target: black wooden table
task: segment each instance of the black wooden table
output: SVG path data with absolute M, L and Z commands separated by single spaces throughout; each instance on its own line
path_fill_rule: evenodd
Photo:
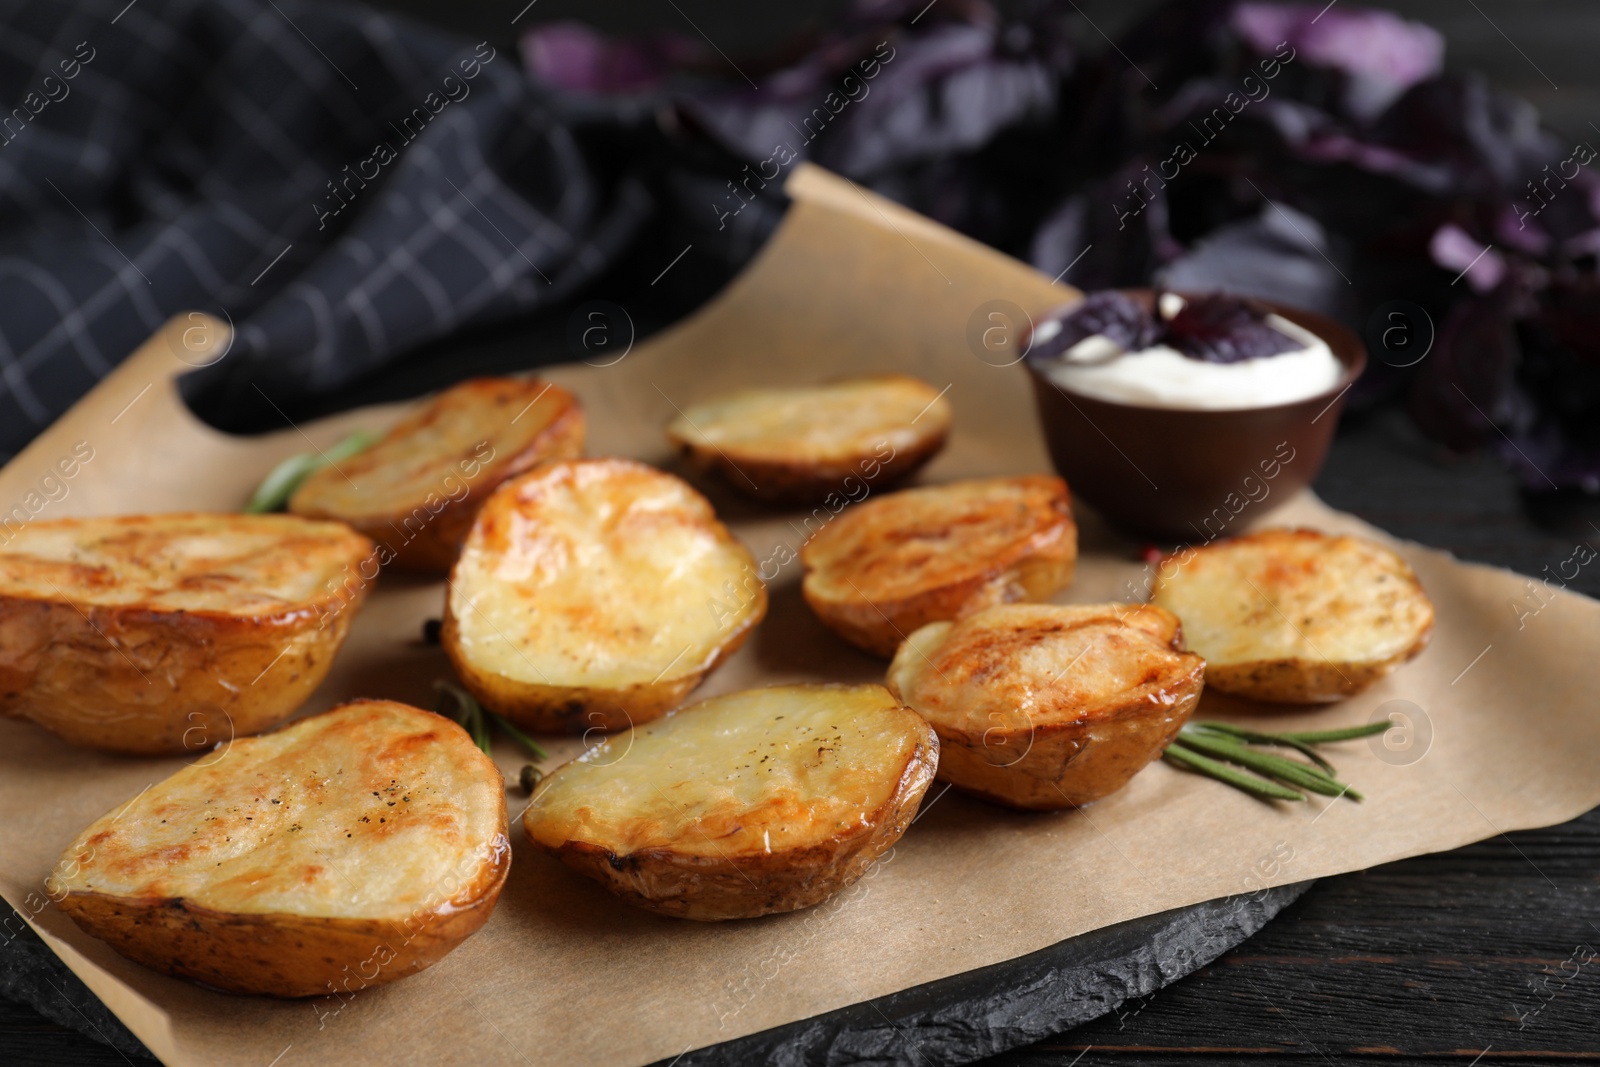
M 1409 860 L 1317 883 L 1254 938 L 1186 979 L 1056 1038 L 988 1061 L 994 1067 L 1093 1066 L 1098 1063 L 1211 1065 L 1251 1062 L 1558 1064 L 1600 1060 L 1600 959 L 1587 962 L 1600 948 L 1600 816 L 1599 810 L 1564 826 L 1497 837 L 1453 852 Z M 1439 456 L 1398 411 L 1390 410 L 1344 425 L 1317 489 L 1326 501 L 1403 537 L 1450 550 L 1459 556 L 1536 575 L 1568 558 L 1579 540 L 1600 546 L 1594 514 L 1574 513 L 1535 523 L 1506 473 L 1488 456 L 1454 462 Z M 0 1000 L 0 1065 L 126 1064 L 122 1054 L 44 1019 L 26 1007 Z M 1581 571 L 1572 588 L 1600 595 L 1600 567 Z

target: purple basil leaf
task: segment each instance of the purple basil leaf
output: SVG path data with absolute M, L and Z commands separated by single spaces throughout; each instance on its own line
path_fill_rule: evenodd
M 600 95 L 640 93 L 662 88 L 668 76 L 680 67 L 704 60 L 704 50 L 699 42 L 676 34 L 662 34 L 654 38 L 637 40 L 609 38 L 580 22 L 564 21 L 533 26 L 521 38 L 521 50 L 527 72 L 536 83 L 565 91 Z
M 1600 280 L 1592 272 L 1582 275 L 1568 275 L 1558 278 L 1543 295 L 1535 320 L 1549 338 L 1550 347 L 1558 348 L 1571 356 L 1574 365 L 1588 365 L 1591 374 L 1600 374 Z M 1587 400 L 1600 408 L 1600 385 L 1591 377 Z
M 1516 302 L 1518 356 L 1512 390 L 1519 403 L 1501 423 L 1506 436 L 1489 439 L 1502 459 L 1517 473 L 1524 488 L 1533 493 L 1555 495 L 1556 489 L 1576 489 L 1588 494 L 1600 493 L 1600 279 L 1593 270 L 1578 271 L 1568 268 L 1542 278 L 1522 273 L 1505 289 L 1526 292 L 1527 299 Z M 1549 281 L 1541 291 L 1532 281 Z
M 1600 174 L 1594 169 L 1600 166 L 1600 155 L 1594 146 L 1596 138 L 1566 150 L 1555 163 L 1546 162 L 1540 171 L 1531 175 L 1534 188 L 1522 187 L 1506 207 L 1508 237 L 1525 238 L 1529 231 L 1541 232 L 1569 248 L 1568 255 L 1592 254 L 1592 233 L 1600 224 Z M 1543 256 L 1547 249 L 1537 245 L 1531 247 L 1522 240 L 1511 240 L 1513 244 L 1537 256 Z
M 868 177 L 887 168 L 979 148 L 1009 125 L 1049 115 L 1054 106 L 1056 91 L 1055 74 L 1045 62 L 1027 55 L 1007 55 L 1001 48 L 999 27 L 947 23 L 924 32 L 897 34 L 889 43 L 893 51 L 875 80 L 862 86 L 865 91 L 849 108 L 833 137 L 822 143 L 817 162 L 846 174 Z
M 1494 449 L 1501 459 L 1517 474 L 1523 488 L 1532 493 L 1554 493 L 1563 489 L 1577 489 L 1590 494 L 1600 493 L 1600 445 L 1593 441 L 1580 441 L 1569 438 L 1559 425 L 1543 423 L 1524 433 L 1511 433 L 1508 439 L 1496 438 Z
M 999 18 L 992 5 L 985 0 L 950 0 L 936 6 L 928 4 L 926 0 L 855 0 L 845 9 L 844 18 L 849 24 L 879 25 L 893 23 L 927 23 L 956 20 L 982 24 L 992 24 Z
M 964 155 L 899 167 L 875 176 L 869 184 L 875 192 L 912 207 L 920 213 L 946 226 L 995 246 L 1006 246 L 1008 235 L 1031 225 L 1031 220 L 1017 219 L 1018 196 L 1008 196 L 987 177 L 983 170 L 993 161 L 979 155 Z
M 726 143 L 749 159 L 765 159 L 781 144 L 802 158 L 817 158 L 822 146 L 844 141 L 823 164 L 856 179 L 895 161 L 909 150 L 918 159 L 937 152 L 937 148 L 914 144 L 929 120 L 913 112 L 930 92 L 937 93 L 942 79 L 989 61 L 994 39 L 993 27 L 944 23 L 910 33 L 886 32 L 880 44 L 863 46 L 859 60 L 842 64 L 814 53 L 796 65 L 768 76 L 759 91 L 743 85 L 719 87 L 695 94 L 687 106 Z
M 1237 52 L 1237 35 L 1228 23 L 1234 6 L 1233 0 L 1172 0 L 1149 13 L 1117 41 L 1117 50 L 1101 52 L 1103 68 L 1112 73 L 1124 96 L 1133 101 L 1160 86 L 1166 91 L 1193 78 L 1221 76 L 1231 53 Z
M 1161 342 L 1194 359 L 1216 363 L 1231 363 L 1266 357 L 1300 349 L 1301 343 L 1277 330 L 1266 321 L 1267 310 L 1257 302 L 1230 294 L 1205 294 L 1191 297 L 1177 314 L 1166 322 Z
M 1129 351 L 1139 351 L 1154 345 L 1160 333 L 1160 327 L 1151 312 L 1143 304 L 1117 290 L 1106 290 L 1091 294 L 1078 303 L 1065 306 L 1043 317 L 1034 327 L 1034 336 L 1038 337 L 1045 323 L 1058 322 L 1061 330 L 1054 335 L 1030 344 L 1027 355 L 1031 359 L 1048 359 L 1058 356 L 1086 338 L 1102 335 Z
M 1459 182 L 1459 171 L 1444 161 L 1417 158 L 1405 151 L 1369 141 L 1338 129 L 1325 127 L 1309 133 L 1296 144 L 1302 157 L 1314 163 L 1332 166 L 1347 164 L 1374 175 L 1407 183 L 1426 193 L 1442 197 L 1450 194 Z M 1285 114 L 1282 108 L 1274 112 L 1275 117 Z
M 1499 442 L 1502 458 L 1518 473 L 1525 488 L 1546 493 L 1554 487 L 1578 487 L 1591 493 L 1600 491 L 1600 280 L 1590 273 L 1565 272 L 1537 297 L 1536 308 L 1519 322 L 1520 361 L 1516 371 L 1516 386 L 1531 402 L 1530 416 L 1508 427 L 1511 443 Z
M 1318 312 L 1336 318 L 1351 311 L 1349 286 L 1329 259 L 1334 255 L 1317 220 L 1281 203 L 1276 208 L 1264 205 L 1256 217 L 1217 228 L 1188 251 L 1156 273 L 1156 281 L 1165 288 L 1196 293 L 1224 290 Z
M 1236 5 L 1231 22 L 1235 28 L 1258 53 L 1273 53 L 1281 43 L 1287 43 L 1307 61 L 1351 73 L 1382 77 L 1406 88 L 1441 72 L 1444 54 L 1443 36 L 1430 26 L 1404 19 L 1390 12 L 1347 4 L 1335 10 L 1331 5 L 1245 2 Z
M 729 86 L 694 94 L 683 101 L 682 106 L 723 144 L 743 158 L 758 163 L 773 159 L 775 164 L 809 157 L 810 153 L 803 128 L 814 102 L 820 107 L 825 91 L 808 89 L 782 94 L 778 88 L 766 93 L 751 92 L 747 87 Z M 771 165 L 761 169 L 771 174 Z
M 1444 41 L 1439 31 L 1420 23 L 1407 21 L 1391 13 L 1346 5 L 1336 8 L 1318 5 L 1245 2 L 1235 8 L 1231 24 L 1254 50 L 1264 55 L 1277 54 L 1283 44 L 1293 49 L 1293 60 L 1336 70 L 1345 75 L 1344 106 L 1352 115 L 1366 120 L 1377 116 L 1407 89 L 1440 73 L 1443 65 Z
M 1429 189 L 1439 195 L 1473 196 L 1497 200 L 1524 195 L 1527 181 L 1546 164 L 1563 159 L 1571 148 L 1539 125 L 1537 110 L 1528 102 L 1491 88 L 1480 75 L 1443 76 L 1415 86 L 1390 108 L 1361 139 L 1403 157 L 1447 168 L 1454 178 L 1448 189 Z
M 1521 351 L 1511 320 L 1511 294 L 1504 288 L 1480 297 L 1469 297 L 1458 302 L 1441 326 L 1433 351 L 1421 364 L 1410 395 L 1410 411 L 1418 426 L 1430 437 L 1452 449 L 1468 450 L 1497 437 L 1500 430 L 1514 431 L 1525 427 L 1528 421 L 1528 400 L 1517 388 L 1514 375 Z
M 1169 207 L 1166 193 L 1152 182 L 1131 192 L 1129 183 L 1144 177 L 1147 161 L 1137 157 L 1117 171 L 1084 187 L 1058 204 L 1038 226 L 1028 252 L 1029 261 L 1040 271 L 1085 291 L 1147 285 L 1155 271 L 1184 252 L 1183 246 L 1173 238 L 1168 227 Z
M 1482 293 L 1494 290 L 1506 276 L 1508 269 L 1505 258 L 1490 245 L 1474 237 L 1454 223 L 1447 223 L 1434 234 L 1429 246 L 1430 255 L 1438 266 L 1453 273 L 1458 279 L 1464 277 L 1473 290 Z
M 741 83 L 704 86 L 686 93 L 685 107 L 724 143 L 752 162 L 781 157 L 811 159 L 854 180 L 873 181 L 893 170 L 916 164 L 946 162 L 956 155 L 984 147 L 1002 130 L 1050 115 L 1056 101 L 1059 77 L 1072 63 L 1071 53 L 1052 22 L 1000 24 L 992 9 L 981 3 L 967 3 L 910 26 L 863 27 L 853 37 L 832 39 L 794 65 L 762 76 L 759 91 Z M 874 12 L 869 4 L 855 13 L 858 20 Z M 891 3 L 882 12 L 891 14 L 899 9 Z

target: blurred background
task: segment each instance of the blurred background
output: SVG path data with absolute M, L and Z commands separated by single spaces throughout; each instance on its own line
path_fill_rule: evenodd
M 1446 70 L 1480 70 L 1498 85 L 1536 104 L 1547 123 L 1567 137 L 1588 136 L 1591 121 L 1600 122 L 1600 69 L 1594 61 L 1595 45 L 1600 39 L 1600 11 L 1592 0 L 1378 0 L 1363 5 L 1425 22 L 1441 31 L 1447 41 Z M 847 0 L 806 0 L 778 5 L 753 5 L 735 0 L 687 0 L 676 9 L 664 0 L 613 0 L 603 5 L 574 0 L 538 0 L 518 18 L 516 26 L 570 20 L 581 21 L 611 34 L 640 35 L 656 31 L 693 32 L 686 15 L 733 57 L 753 57 L 778 48 L 796 35 L 822 32 L 848 5 Z M 380 0 L 372 6 L 401 13 L 472 38 L 510 45 L 516 35 L 509 19 L 525 8 L 523 0 Z M 1114 38 L 1162 5 L 1162 0 L 1078 0 L 1081 11 L 1070 16 L 1083 23 L 1086 42 L 1097 36 L 1087 20 Z M 1013 11 L 1020 5 L 1006 1 L 995 5 L 1002 11 Z
M 220 428 L 253 433 L 360 403 L 415 395 L 467 375 L 593 355 L 572 346 L 570 316 L 584 300 L 610 300 L 640 337 L 701 305 L 749 261 L 784 215 L 778 145 L 1084 290 L 1153 284 L 1192 290 L 1224 288 L 1327 314 L 1363 333 L 1375 358 L 1346 405 L 1354 417 L 1394 407 L 1443 455 L 1494 454 L 1540 514 L 1588 513 L 1600 498 L 1600 174 L 1600 91 L 1588 45 L 1600 37 L 1600 12 L 1576 0 L 1398 0 L 1385 4 L 1256 0 L 832 0 L 752 9 L 726 0 L 655 0 L 587 6 L 568 0 L 378 0 L 377 10 L 296 0 L 88 0 L 72 7 L 0 0 L 8 31 L 0 56 L 0 99 L 32 100 L 0 138 L 0 251 L 18 253 L 0 279 L 0 452 L 14 452 L 170 314 L 199 307 L 235 322 L 230 358 L 185 379 L 190 405 Z M 82 38 L 84 74 L 49 102 L 51 60 Z M 474 78 L 457 99 L 422 109 L 481 40 Z

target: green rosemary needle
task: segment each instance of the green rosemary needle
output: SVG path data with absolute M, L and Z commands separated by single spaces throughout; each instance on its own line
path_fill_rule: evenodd
M 1269 745 L 1280 745 L 1298 751 L 1331 775 L 1334 769 L 1331 763 L 1319 755 L 1311 745 L 1300 741 L 1286 740 L 1286 735 L 1274 735 L 1246 729 L 1218 722 L 1205 722 L 1194 725 L 1196 730 L 1244 740 L 1251 743 Z
M 1273 754 L 1250 749 L 1240 742 L 1223 742 L 1198 730 L 1182 736 L 1185 745 L 1200 752 L 1228 761 L 1284 783 L 1327 796 L 1351 795 L 1351 799 L 1362 799 L 1349 786 L 1324 773 L 1317 768 Z
M 262 481 L 245 506 L 244 511 L 253 514 L 273 512 L 282 509 L 294 491 L 317 467 L 318 457 L 313 453 L 298 453 L 288 457 L 273 468 Z
M 1165 750 L 1164 758 L 1187 765 L 1220 781 L 1262 798 L 1303 801 L 1307 798 L 1300 792 L 1281 786 L 1274 782 L 1235 770 L 1226 764 L 1209 758 L 1188 749 L 1179 742 L 1175 741 Z
M 1307 744 L 1329 743 L 1382 734 L 1395 725 L 1392 721 L 1386 721 L 1336 730 L 1289 733 L 1275 736 Z
M 433 686 L 441 696 L 435 710 L 440 714 L 452 719 L 462 726 L 484 754 L 492 756 L 492 740 L 486 718 L 487 714 L 476 699 L 462 687 L 443 679 L 436 679 Z M 446 707 L 453 704 L 453 711 Z
M 282 510 L 298 487 L 313 473 L 367 449 L 377 440 L 377 436 L 367 431 L 356 431 L 324 451 L 293 454 L 277 464 L 261 482 L 244 508 L 245 513 L 266 513 Z
M 503 717 L 494 712 L 486 712 L 490 719 L 499 729 L 525 748 L 534 757 L 540 760 L 548 758 L 548 752 L 530 737 Z
M 492 727 L 496 728 L 524 748 L 537 760 L 548 759 L 549 753 L 532 738 L 505 718 L 484 708 L 471 693 L 459 685 L 444 679 L 437 679 L 434 684 L 440 695 L 439 705 L 435 710 L 457 722 L 466 729 L 480 749 L 487 755 L 492 755 Z M 454 710 L 447 710 L 446 700 Z
M 492 736 L 481 708 L 476 716 L 472 716 L 468 729 L 477 745 L 484 754 L 492 757 Z

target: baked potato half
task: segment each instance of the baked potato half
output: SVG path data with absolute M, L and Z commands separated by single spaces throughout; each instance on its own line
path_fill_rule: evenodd
M 1434 608 L 1409 565 L 1390 549 L 1364 538 L 1330 535 L 1307 529 L 1271 529 L 1180 552 L 1161 561 L 1152 588 L 1152 601 L 1181 618 L 1190 646 L 1207 660 L 1207 683 L 1217 691 L 1261 701 L 1304 704 L 1339 700 L 1365 689 L 1424 650 L 1433 630 Z
M 501 775 L 460 726 L 439 716 L 394 702 L 364 700 L 306 719 L 267 736 L 237 741 L 226 754 L 190 765 L 94 822 L 66 849 L 47 883 L 52 898 L 81 928 L 128 958 L 164 973 L 236 992 L 288 997 L 349 993 L 407 976 L 433 964 L 483 925 L 492 911 L 511 864 Z
M 925 721 L 877 685 L 782 685 L 713 698 L 607 740 L 556 770 L 538 786 L 522 819 L 530 842 L 632 904 L 667 915 L 705 921 L 745 918 L 811 907 L 851 884 L 897 841 L 911 822 L 935 772 L 940 742 Z
M 280 515 L 176 514 L 31 522 L 0 547 L 0 711 L 32 720 L 74 744 L 134 754 L 166 754 L 196 751 L 271 727 L 291 715 L 321 682 L 378 572 L 371 541 L 341 524 Z
M 685 409 L 667 426 L 667 436 L 693 466 L 721 474 L 734 489 L 760 500 L 810 504 L 838 491 L 854 498 L 848 479 L 866 486 L 880 486 L 907 477 L 942 449 L 952 422 L 952 409 L 942 391 L 913 377 L 893 374 L 850 379 L 808 387 L 748 389 L 709 399 Z
M 995 604 L 1046 599 L 1072 582 L 1077 554 L 1077 535 L 1065 482 L 1056 477 L 1022 476 L 972 480 L 907 490 L 868 500 L 847 510 L 817 532 L 801 549 L 804 598 L 823 622 L 846 639 L 873 654 L 888 657 L 909 634 L 930 622 L 946 620 Z
M 371 449 L 310 475 L 291 497 L 287 508 L 294 514 L 345 522 L 380 544 L 384 564 L 403 569 L 444 572 L 453 564 L 479 507 L 498 484 L 547 460 L 580 456 L 585 438 L 585 418 L 576 396 L 560 387 L 537 380 L 487 377 L 467 380 L 440 393 L 400 420 Z
M 767 594 L 750 553 L 716 518 L 710 504 L 683 480 L 630 459 L 591 459 L 554 462 L 504 485 L 482 508 L 451 576 L 440 640 L 464 685 L 487 707 L 530 729 L 554 733 L 620 729 L 658 717 L 681 702 L 715 666 L 739 648 L 766 612 Z
M 1169 611 L 1147 605 L 1115 604 L 1061 606 L 1016 604 L 992 607 L 952 622 L 935 622 L 912 633 L 897 653 L 888 671 L 888 689 L 929 722 L 940 736 L 939 777 L 970 793 L 1018 809 L 1049 810 L 1085 805 L 1115 792 L 1163 752 L 1199 703 L 1207 668 L 1199 655 L 1184 651 L 1179 620 Z

